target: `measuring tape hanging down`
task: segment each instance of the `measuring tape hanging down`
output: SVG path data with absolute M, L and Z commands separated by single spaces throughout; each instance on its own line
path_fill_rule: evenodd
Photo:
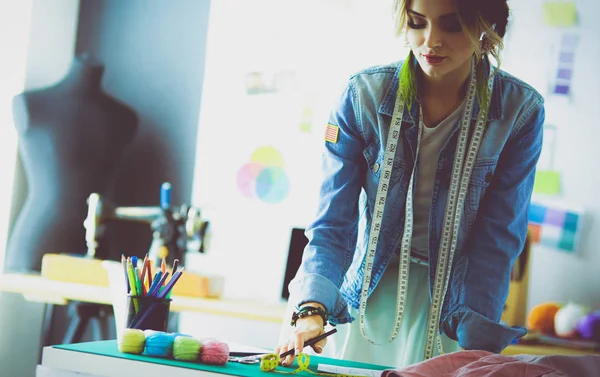
M 467 153 L 467 145 L 476 93 L 476 84 L 475 63 L 474 58 L 471 63 L 470 81 L 466 106 L 461 119 L 461 128 L 458 140 L 445 212 L 431 303 L 428 319 L 424 358 L 429 360 L 433 355 L 434 345 L 437 339 L 439 354 L 443 353 L 441 340 L 438 336 L 442 306 L 447 291 L 463 208 L 473 167 L 485 128 L 493 84 L 493 74 L 489 77 L 487 87 L 487 104 L 483 104 L 478 115 L 476 124 Z M 370 232 L 360 301 L 359 318 L 361 332 L 364 338 L 373 344 L 378 344 L 369 338 L 366 332 L 365 321 L 366 306 L 374 259 L 380 232 L 393 164 L 400 134 L 405 105 L 401 98 L 399 86 L 384 156 L 384 160 L 377 191 Z M 423 125 L 422 109 L 420 109 L 416 155 L 407 192 L 404 227 L 401 245 L 395 322 L 389 344 L 395 339 L 400 329 L 406 303 L 413 227 L 413 195 L 414 177 L 419 155 Z

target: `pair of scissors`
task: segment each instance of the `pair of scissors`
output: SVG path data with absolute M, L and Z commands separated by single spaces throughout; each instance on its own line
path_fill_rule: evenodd
M 243 364 L 256 364 L 260 363 L 263 356 L 268 355 L 266 354 L 255 354 L 257 355 L 242 356 L 244 357 L 230 356 L 227 361 L 233 362 L 237 362 Z

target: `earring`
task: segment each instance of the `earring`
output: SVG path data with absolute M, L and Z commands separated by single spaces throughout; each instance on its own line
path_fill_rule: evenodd
M 494 46 L 494 44 L 491 39 L 486 36 L 484 36 L 481 41 L 481 49 L 483 54 L 486 54 L 493 50 Z

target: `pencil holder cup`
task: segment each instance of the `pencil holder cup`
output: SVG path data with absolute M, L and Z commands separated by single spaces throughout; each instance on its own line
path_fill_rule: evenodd
M 127 313 L 126 328 L 134 328 L 142 330 L 152 330 L 166 332 L 170 310 L 170 305 L 171 299 L 160 298 L 149 296 L 128 295 L 127 304 Z

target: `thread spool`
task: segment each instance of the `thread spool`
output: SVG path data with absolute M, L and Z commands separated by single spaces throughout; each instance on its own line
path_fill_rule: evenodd
M 167 358 L 172 355 L 174 340 L 174 336 L 171 334 L 163 332 L 155 332 L 146 337 L 145 351 L 149 356 Z
M 173 356 L 176 360 L 187 361 L 197 361 L 202 351 L 202 345 L 199 340 L 189 336 L 184 335 L 182 336 L 176 336 L 174 340 L 173 347 Z
M 202 349 L 200 353 L 200 361 L 205 364 L 218 365 L 225 366 L 229 358 L 229 349 L 228 344 L 217 340 L 210 339 L 202 342 Z
M 138 329 L 128 329 L 124 329 L 118 342 L 118 349 L 120 352 L 134 354 L 141 354 L 144 350 L 145 345 L 146 337 L 143 331 Z

